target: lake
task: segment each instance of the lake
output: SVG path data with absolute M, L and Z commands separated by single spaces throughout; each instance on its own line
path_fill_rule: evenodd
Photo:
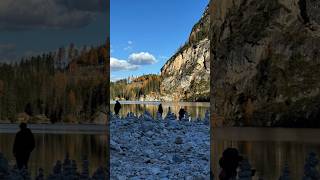
M 90 174 L 91 175 L 100 165 L 105 167 L 107 162 L 107 136 L 104 134 L 81 134 L 77 133 L 73 134 L 70 133 L 66 134 L 56 133 L 52 134 L 42 133 L 35 133 L 36 148 L 32 153 L 29 162 L 29 169 L 32 176 L 36 174 L 37 169 L 41 167 L 44 169 L 46 175 L 52 172 L 53 165 L 59 160 L 63 161 L 67 152 L 68 152 L 71 160 L 76 160 L 77 164 L 78 170 L 82 170 L 82 159 L 85 154 L 88 157 Z M 0 150 L 8 160 L 10 165 L 15 165 L 15 159 L 12 154 L 12 150 L 15 134 L 13 133 L 0 133 Z
M 209 110 L 210 106 L 209 102 L 157 102 L 129 101 L 119 101 L 122 107 L 120 111 L 120 116 L 126 116 L 128 112 L 132 112 L 136 114 L 141 115 L 145 110 L 149 111 L 155 118 L 158 110 L 158 105 L 161 103 L 163 108 L 163 117 L 167 114 L 169 106 L 170 108 L 171 106 L 171 111 L 177 115 L 178 118 L 178 113 L 180 109 L 180 108 L 184 108 L 189 114 L 193 119 L 199 117 L 203 119 L 205 115 L 206 110 Z M 114 111 L 114 106 L 115 102 L 113 101 L 111 102 L 110 103 L 110 109 L 113 113 Z
M 218 175 L 219 171 L 218 161 L 222 154 L 223 150 L 229 147 L 234 147 L 238 149 L 242 155 L 248 157 L 250 163 L 253 168 L 257 170 L 256 174 L 266 180 L 279 178 L 286 161 L 289 166 L 291 179 L 296 180 L 301 179 L 303 175 L 305 160 L 309 152 L 315 152 L 319 159 L 320 155 L 320 131 L 317 129 L 296 129 L 274 128 L 238 128 L 217 128 L 213 130 L 214 134 L 212 150 L 211 152 L 213 163 L 212 165 L 214 174 Z

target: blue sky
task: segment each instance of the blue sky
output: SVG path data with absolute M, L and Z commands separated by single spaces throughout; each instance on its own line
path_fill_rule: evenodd
M 107 8 L 107 0 L 50 0 L 44 1 L 26 0 L 22 1 L 8 0 L 0 0 L 0 62 L 9 62 L 19 60 L 22 56 L 35 55 L 45 52 L 53 51 L 63 46 L 67 47 L 70 43 L 74 43 L 78 47 L 85 45 L 89 46 L 94 45 L 100 45 L 104 43 L 109 32 L 109 28 Z
M 110 0 L 110 14 L 111 62 L 111 80 L 115 80 L 128 77 L 132 75 L 137 76 L 144 74 L 159 73 L 161 68 L 164 64 L 175 52 L 178 48 L 186 42 L 193 26 L 201 17 L 210 0 Z

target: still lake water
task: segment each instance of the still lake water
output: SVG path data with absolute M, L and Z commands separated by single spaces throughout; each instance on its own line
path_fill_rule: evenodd
M 206 110 L 209 110 L 210 106 L 209 102 L 152 102 L 132 101 L 119 101 L 122 107 L 120 111 L 120 116 L 126 116 L 128 112 L 132 112 L 139 115 L 143 114 L 145 110 L 149 111 L 153 117 L 156 117 L 156 114 L 158 110 L 158 105 L 161 103 L 163 108 L 163 116 L 164 118 L 168 111 L 169 106 L 170 108 L 171 106 L 171 111 L 177 115 L 178 118 L 178 113 L 180 109 L 180 108 L 184 108 L 192 118 L 193 119 L 199 117 L 202 119 L 204 118 Z M 110 109 L 113 113 L 114 111 L 114 106 L 115 102 L 113 101 L 111 102 L 110 103 Z
M 89 162 L 89 166 L 90 176 L 95 171 L 97 167 L 101 166 L 105 167 L 107 160 L 107 136 L 102 134 L 45 134 L 34 134 L 36 145 L 36 147 L 32 153 L 28 164 L 30 173 L 34 177 L 38 168 L 43 168 L 45 172 L 45 176 L 51 173 L 53 167 L 57 160 L 63 161 L 67 152 L 69 153 L 70 159 L 75 160 L 77 164 L 78 171 L 82 171 L 82 159 L 85 154 L 88 158 Z M 15 134 L 13 133 L 0 133 L 0 152 L 2 152 L 9 162 L 11 166 L 15 164 L 15 159 L 12 154 L 12 150 Z
M 217 176 L 220 171 L 218 162 L 224 150 L 229 147 L 234 147 L 238 149 L 240 153 L 248 158 L 252 168 L 256 169 L 256 174 L 263 178 L 265 180 L 275 180 L 279 178 L 285 163 L 288 163 L 290 171 L 290 177 L 294 180 L 302 179 L 303 175 L 305 160 L 309 152 L 315 152 L 320 159 L 320 130 L 316 129 L 302 129 L 268 128 L 220 128 L 214 130 L 213 144 L 211 151 L 213 172 Z

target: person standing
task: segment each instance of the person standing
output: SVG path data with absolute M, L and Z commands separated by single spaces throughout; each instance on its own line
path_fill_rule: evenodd
M 159 104 L 158 108 L 158 112 L 162 117 L 163 111 L 162 104 Z
M 114 108 L 115 114 L 116 115 L 118 115 L 121 108 L 121 105 L 119 101 L 116 101 Z
M 182 107 L 179 111 L 179 120 L 183 120 L 181 119 L 183 118 L 185 114 L 185 111 Z
M 33 134 L 29 128 L 27 128 L 27 124 L 25 123 L 21 123 L 20 126 L 20 131 L 16 134 L 13 147 L 13 153 L 16 159 L 16 163 L 18 168 L 21 169 L 24 167 L 27 169 L 28 168 L 28 164 L 29 158 L 31 153 L 35 147 L 35 142 Z
M 219 164 L 222 170 L 221 171 L 219 175 L 219 179 L 222 180 L 226 180 L 235 179 L 237 175 L 237 169 L 239 166 L 240 161 L 244 160 L 243 159 L 243 157 L 239 155 L 239 153 L 237 149 L 233 148 L 228 148 L 226 149 L 225 149 L 222 156 L 219 161 Z

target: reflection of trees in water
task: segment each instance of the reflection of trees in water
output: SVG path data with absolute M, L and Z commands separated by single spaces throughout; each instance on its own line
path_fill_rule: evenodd
M 204 118 L 206 110 L 209 110 L 209 107 L 197 106 L 182 106 L 178 103 L 170 105 L 163 104 L 163 116 L 165 116 L 167 114 L 169 106 L 170 108 L 171 106 L 171 111 L 177 115 L 180 109 L 180 108 L 184 108 L 189 114 L 192 118 L 194 118 L 199 117 Z M 121 116 L 125 116 L 128 114 L 126 113 L 132 112 L 139 115 L 144 114 L 142 113 L 146 110 L 148 111 L 155 117 L 158 110 L 158 105 L 152 104 L 122 104 L 122 109 L 120 110 L 120 114 Z M 114 112 L 113 107 L 114 109 L 114 104 L 111 104 L 111 108 L 112 112 Z
M 65 159 L 64 158 L 67 152 L 69 153 L 71 159 L 73 159 L 80 163 L 84 155 L 87 155 L 90 165 L 89 169 L 91 174 L 99 165 L 106 165 L 107 158 L 103 158 L 107 156 L 107 142 L 102 140 L 107 138 L 102 135 L 95 135 L 73 134 L 35 134 L 36 147 L 34 151 L 32 152 L 31 157 L 29 164 L 32 175 L 40 167 L 44 168 L 45 173 L 49 173 L 57 160 Z M 15 164 L 15 160 L 12 154 L 12 147 L 15 134 L 0 134 L 0 149 L 3 154 L 10 160 L 11 165 Z

